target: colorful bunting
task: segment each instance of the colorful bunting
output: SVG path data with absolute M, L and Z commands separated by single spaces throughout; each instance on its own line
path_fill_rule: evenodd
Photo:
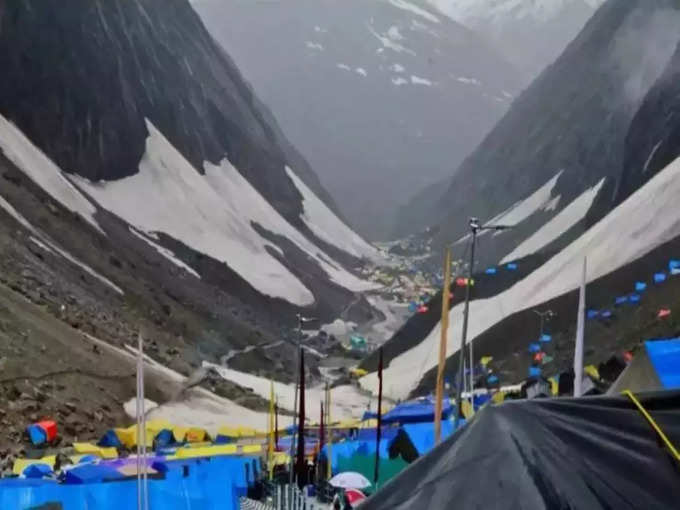
M 658 318 L 660 319 L 669 317 L 671 314 L 671 310 L 667 308 L 663 308 L 659 310 L 657 317 Z
M 666 275 L 664 272 L 660 272 L 655 274 L 654 275 L 654 282 L 658 284 L 661 283 L 663 283 L 666 279 Z

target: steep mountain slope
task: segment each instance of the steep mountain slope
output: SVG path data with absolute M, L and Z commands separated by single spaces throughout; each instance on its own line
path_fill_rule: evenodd
M 510 110 L 472 154 L 466 159 L 455 174 L 445 197 L 429 210 L 428 221 L 436 222 L 443 217 L 440 243 L 457 239 L 467 230 L 467 220 L 471 215 L 494 222 L 519 225 L 515 232 L 495 236 L 484 251 L 493 261 L 510 252 L 518 242 L 532 234 L 585 192 L 608 178 L 599 193 L 611 194 L 623 163 L 624 141 L 631 120 L 646 94 L 668 63 L 680 36 L 680 15 L 673 0 L 640 1 L 636 0 L 620 0 L 603 5 L 555 63 L 546 69 L 513 104 Z M 529 200 L 533 192 L 545 185 L 549 189 L 535 201 Z M 586 215 L 587 208 L 572 216 L 577 221 Z M 524 207 L 512 211 L 514 206 L 522 203 Z
M 419 3 L 403 0 L 295 0 L 287 2 L 268 2 L 197 0 L 194 5 L 213 35 L 224 45 L 261 98 L 271 107 L 287 135 L 310 162 L 348 220 L 368 236 L 383 237 L 391 230 L 394 213 L 415 191 L 448 175 L 481 139 L 506 110 L 518 88 L 517 72 L 474 33 Z
M 430 2 L 454 20 L 474 30 L 487 38 L 519 69 L 524 72 L 527 80 L 533 78 L 558 56 L 583 27 L 586 22 L 605 0 L 430 0 Z
M 679 122 L 677 115 L 677 78 L 679 56 L 676 42 L 670 49 L 672 56 L 657 74 L 659 78 L 639 100 L 639 107 L 625 124 L 611 134 L 625 131 L 622 140 L 615 142 L 621 152 L 608 177 L 600 178 L 601 188 L 589 188 L 539 228 L 534 220 L 533 233 L 506 260 L 522 257 L 515 273 L 500 267 L 498 275 L 487 275 L 478 268 L 471 306 L 470 337 L 474 341 L 476 361 L 482 356 L 494 356 L 493 368 L 505 384 L 525 379 L 530 361 L 526 346 L 538 337 L 538 320 L 533 310 L 551 309 L 558 314 L 549 327 L 555 341 L 549 348 L 554 360 L 542 368 L 548 376 L 569 368 L 572 357 L 580 272 L 583 256 L 588 260 L 588 310 L 610 310 L 611 317 L 588 320 L 586 363 L 600 363 L 624 349 L 633 349 L 643 338 L 678 335 L 678 319 L 660 319 L 656 316 L 662 307 L 678 313 L 676 300 L 680 279 L 669 272 L 669 260 L 680 257 L 680 217 L 676 205 L 680 167 L 680 145 L 676 140 Z M 430 391 L 434 384 L 437 349 L 440 333 L 436 299 L 428 316 L 413 317 L 385 347 L 389 366 L 386 372 L 386 386 L 396 398 Z M 555 200 L 565 169 L 510 210 L 504 217 L 510 221 L 544 216 Z M 458 292 L 451 309 L 446 373 L 451 380 L 456 375 L 463 306 Z M 615 298 L 633 294 L 636 281 L 648 284 L 639 304 L 615 305 Z M 375 375 L 371 374 L 361 382 L 368 389 L 375 389 Z M 651 276 L 659 271 L 668 274 L 667 280 L 656 284 Z M 583 161 L 586 166 L 600 157 L 591 151 Z M 375 370 L 375 357 L 364 360 L 363 367 Z M 479 239 L 490 249 L 494 240 L 490 234 Z M 661 9 L 667 20 L 677 19 L 674 11 Z M 618 87 L 628 88 L 632 81 L 622 80 Z M 611 7 L 611 1 L 600 12 Z
M 353 303 L 363 306 L 354 293 L 372 287 L 350 270 L 363 259 L 377 257 L 377 251 L 348 228 L 324 201 L 327 196 L 310 168 L 284 137 L 268 111 L 257 100 L 229 58 L 213 40 L 187 0 L 29 2 L 4 0 L 0 2 L 0 65 L 11 79 L 0 82 L 0 205 L 2 281 L 73 325 L 120 345 L 130 341 L 141 327 L 161 358 L 184 373 L 205 358 L 217 359 L 232 349 L 285 339 L 301 308 L 323 320 L 334 318 Z M 285 380 L 289 375 L 283 364 L 295 353 L 291 345 L 284 343 L 266 352 L 258 350 L 250 357 L 252 369 L 279 372 Z
M 649 92 L 632 122 L 626 139 L 624 171 L 618 189 L 616 200 L 621 201 L 671 162 L 677 156 L 680 145 L 680 44 L 671 61 L 663 74 Z

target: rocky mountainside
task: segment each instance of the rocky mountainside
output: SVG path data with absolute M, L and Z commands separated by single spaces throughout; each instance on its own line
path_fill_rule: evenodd
M 8 78 L 0 83 L 0 282 L 74 327 L 120 347 L 134 341 L 141 328 L 154 358 L 186 374 L 207 358 L 216 361 L 230 351 L 260 345 L 272 346 L 231 361 L 245 369 L 279 374 L 285 381 L 290 375 L 284 364 L 295 354 L 289 335 L 300 310 L 328 322 L 342 313 L 371 315 L 370 307 L 356 293 L 372 286 L 355 275 L 354 268 L 378 252 L 342 222 L 310 167 L 283 136 L 273 117 L 260 103 L 222 48 L 213 40 L 187 0 L 91 1 L 34 1 L 0 0 L 0 65 Z M 25 357 L 10 361 L 25 367 Z
M 505 57 L 524 73 L 525 78 L 529 81 L 557 58 L 567 45 L 579 32 L 590 17 L 605 0 L 429 0 L 432 4 L 454 20 L 474 30 L 486 38 L 502 51 Z
M 633 119 L 625 143 L 625 160 L 624 169 L 616 195 L 616 202 L 623 200 L 677 157 L 680 140 L 680 44 L 672 59 L 662 75 L 646 96 L 640 108 Z
M 331 0 L 253 1 L 195 0 L 194 5 L 213 35 L 224 45 L 259 96 L 269 105 L 289 138 L 308 159 L 348 220 L 367 236 L 384 239 L 393 229 L 394 212 L 419 189 L 447 177 L 504 113 L 519 89 L 518 73 L 495 49 L 469 30 L 417 0 Z
M 541 368 L 548 377 L 569 369 L 573 355 L 579 280 L 584 256 L 588 263 L 587 309 L 593 314 L 586 324 L 586 363 L 596 365 L 637 346 L 641 340 L 652 337 L 677 336 L 680 331 L 675 297 L 680 287 L 680 279 L 669 269 L 671 261 L 680 258 L 679 214 L 676 205 L 680 168 L 680 146 L 677 142 L 678 122 L 677 115 L 678 29 L 665 33 L 659 27 L 679 21 L 673 3 L 657 2 L 654 9 L 648 9 L 650 2 L 608 2 L 591 22 L 604 23 L 603 14 L 620 23 L 627 18 L 637 28 L 632 33 L 652 35 L 644 28 L 654 19 L 656 36 L 676 38 L 663 53 L 649 53 L 651 60 L 643 60 L 658 78 L 648 85 L 637 72 L 609 86 L 609 96 L 636 100 L 634 110 L 624 116 L 625 108 L 604 116 L 612 140 L 600 134 L 601 149 L 580 153 L 582 171 L 574 171 L 578 166 L 566 167 L 545 184 L 535 184 L 530 195 L 493 221 L 519 221 L 536 230 L 504 259 L 516 261 L 518 267 L 512 271 L 505 264 L 497 266 L 497 273 L 487 273 L 483 264 L 476 268 L 472 293 L 469 340 L 473 341 L 477 362 L 483 356 L 493 356 L 492 368 L 503 383 L 516 383 L 526 378 L 531 360 L 526 347 L 538 337 L 539 325 L 535 310 L 553 310 L 557 315 L 548 326 L 554 342 L 548 347 L 551 360 Z M 386 386 L 394 399 L 429 391 L 434 383 L 440 316 L 436 298 L 427 316 L 414 317 L 386 345 Z M 456 287 L 450 315 L 447 373 L 451 381 L 456 375 L 463 309 L 461 292 Z M 567 178 L 573 182 L 602 183 L 585 191 L 540 227 L 539 218 L 563 207 L 560 203 L 569 194 Z M 641 53 L 641 41 L 630 37 L 631 32 L 613 31 L 598 44 L 611 49 L 625 40 Z M 504 234 L 493 236 L 488 234 L 480 238 L 481 249 L 492 251 Z M 555 146 L 568 143 L 575 134 L 573 129 L 556 136 Z M 361 383 L 368 389 L 375 390 L 376 375 L 370 373 Z M 593 109 L 603 94 L 587 89 Z M 612 165 L 605 173 L 592 175 L 605 160 Z M 375 355 L 362 363 L 366 368 L 375 370 Z M 638 282 L 646 285 L 633 303 L 627 300 L 638 291 Z M 526 147 L 525 162 L 536 152 Z M 527 104 L 532 98 L 523 96 L 518 102 Z M 584 127 L 574 119 L 568 127 Z M 521 180 L 525 177 L 518 171 L 514 178 Z M 656 281 L 655 275 L 662 273 L 665 277 Z M 489 191 L 497 184 L 487 183 Z
M 514 232 L 493 236 L 484 251 L 491 261 L 501 258 L 555 217 L 567 210 L 540 242 L 531 241 L 531 250 L 512 253 L 517 257 L 544 247 L 584 218 L 598 193 L 612 195 L 623 164 L 625 138 L 632 119 L 644 98 L 671 58 L 680 34 L 680 16 L 673 0 L 656 0 L 649 2 L 624 0 L 609 2 L 602 6 L 555 63 L 548 67 L 513 104 L 510 110 L 455 173 L 444 197 L 419 216 L 429 222 L 442 222 L 440 243 L 458 239 L 465 233 L 469 216 L 517 226 Z M 415 230 L 424 225 L 410 225 Z

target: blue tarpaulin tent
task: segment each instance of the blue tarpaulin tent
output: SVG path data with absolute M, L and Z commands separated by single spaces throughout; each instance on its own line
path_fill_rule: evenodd
M 636 304 L 640 303 L 641 300 L 641 296 L 638 294 L 631 294 L 629 297 L 629 302 L 632 304 Z
M 485 270 L 485 272 L 486 274 L 491 275 L 495 275 L 497 272 L 497 268 L 495 267 L 490 267 Z
M 663 283 L 666 279 L 667 277 L 665 273 L 664 272 L 654 273 L 654 282 L 658 284 L 661 283 Z
M 673 338 L 661 340 L 646 341 L 645 346 L 648 356 L 662 384 L 664 389 L 676 389 L 680 388 L 680 338 Z
M 638 292 L 642 292 L 647 289 L 647 284 L 643 282 L 639 282 L 639 281 L 635 283 L 635 291 Z
M 121 448 L 122 444 L 116 433 L 113 429 L 109 429 L 102 437 L 97 444 L 98 446 L 103 447 L 110 447 Z
M 430 396 L 406 402 L 399 404 L 383 416 L 382 421 L 384 424 L 397 423 L 408 423 L 430 421 L 431 423 L 434 419 L 435 403 L 434 398 Z M 453 409 L 448 398 L 444 398 L 442 408 L 442 418 L 446 419 L 450 416 Z
M 599 316 L 599 311 L 597 310 L 588 310 L 587 313 L 587 318 L 589 319 L 593 319 Z
M 529 352 L 533 353 L 540 352 L 541 350 L 540 344 L 536 343 L 530 343 L 529 346 Z
M 540 367 L 530 366 L 529 369 L 529 377 L 540 377 L 541 373 L 541 369 Z
M 612 316 L 612 312 L 609 310 L 604 310 L 600 312 L 600 316 L 603 318 L 611 318 Z
M 552 341 L 552 336 L 549 334 L 542 334 L 540 338 L 540 342 L 547 343 Z
M 680 269 L 680 260 L 675 259 L 671 259 L 669 262 L 668 267 L 671 272 L 675 269 Z
M 45 430 L 37 424 L 33 424 L 28 426 L 26 430 L 29 437 L 33 445 L 41 445 L 47 441 L 47 435 Z
M 244 465 L 252 458 L 226 457 L 157 462 L 152 466 L 163 476 L 149 478 L 149 510 L 179 509 L 184 510 L 239 510 L 239 496 L 247 494 Z M 0 509 L 25 509 L 43 506 L 49 503 L 58 504 L 65 510 L 119 510 L 137 507 L 137 480 L 133 478 L 105 483 L 94 481 L 90 483 L 70 484 L 59 483 L 55 480 L 21 479 L 0 479 Z
M 506 265 L 506 269 L 511 270 L 509 271 L 514 271 L 518 269 L 518 264 L 516 263 L 509 263 Z
M 48 476 L 50 476 L 53 472 L 52 468 L 46 464 L 33 464 L 23 469 L 22 475 L 28 478 L 35 478 L 39 479 Z
M 628 296 L 620 296 L 615 298 L 615 305 L 618 306 L 624 304 L 628 302 Z

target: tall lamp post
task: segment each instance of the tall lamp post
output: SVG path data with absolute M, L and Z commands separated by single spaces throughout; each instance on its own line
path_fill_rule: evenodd
M 474 269 L 476 241 L 477 237 L 480 232 L 491 230 L 496 231 L 506 230 L 512 228 L 512 226 L 502 225 L 481 225 L 477 218 L 471 217 L 469 223 L 472 237 L 465 297 L 463 325 L 461 344 L 459 355 L 459 380 L 457 385 L 456 402 L 457 410 L 454 425 L 454 430 L 457 430 L 462 412 L 462 388 L 465 378 L 465 350 L 467 337 L 469 316 L 469 304 L 470 298 L 472 277 Z M 474 381 L 473 366 L 474 368 L 474 356 L 472 342 L 469 347 L 470 353 L 470 386 L 471 402 L 473 397 Z
M 546 320 L 550 320 L 552 318 L 556 315 L 552 310 L 548 310 L 540 311 L 535 309 L 531 311 L 540 317 L 540 330 L 539 339 L 541 338 L 544 332 L 544 328 Z
M 294 481 L 294 466 L 296 435 L 297 427 L 296 429 L 297 422 L 298 392 L 300 381 L 297 381 L 295 386 L 294 403 L 293 432 L 290 450 L 290 462 L 289 483 L 292 485 Z M 296 375 L 300 370 L 300 360 L 298 352 L 302 347 L 302 334 L 303 325 L 318 320 L 318 319 L 311 317 L 305 317 L 298 313 L 296 316 L 298 323 L 298 332 L 296 358 Z

